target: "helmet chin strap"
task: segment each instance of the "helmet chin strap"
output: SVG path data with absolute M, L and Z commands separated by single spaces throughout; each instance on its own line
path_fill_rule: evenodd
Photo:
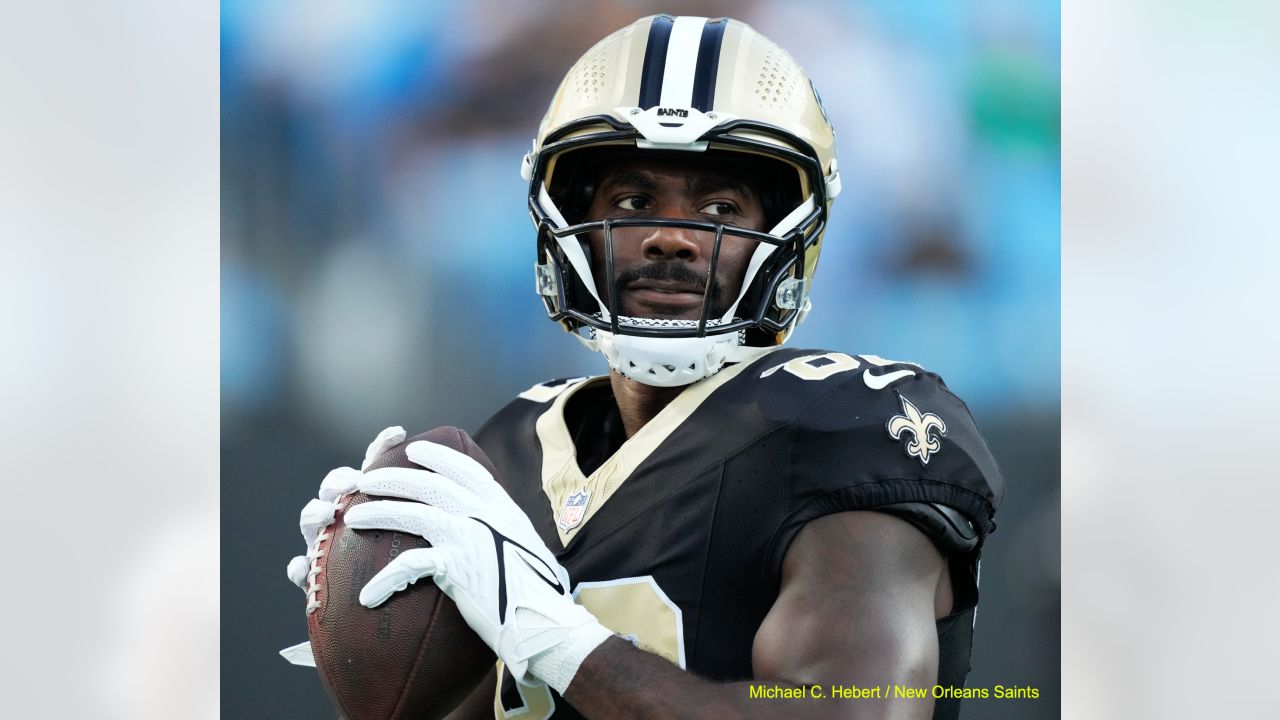
M 676 387 L 690 384 L 714 375 L 728 362 L 745 362 L 775 349 L 742 345 L 743 332 L 733 332 L 697 337 L 673 338 L 644 337 L 589 328 L 590 336 L 574 335 L 588 349 L 602 353 L 612 369 L 633 380 L 656 387 Z M 555 238 L 561 250 L 599 307 L 601 318 L 609 320 L 609 312 L 594 286 L 590 265 L 577 235 Z M 730 322 L 760 268 L 778 246 L 760 242 L 750 258 L 738 296 L 719 319 L 708 321 L 708 329 Z M 780 236 L 790 231 L 813 210 L 815 200 L 812 195 L 779 222 L 768 234 Z M 669 327 L 697 327 L 698 320 L 666 320 L 623 317 L 618 320 L 634 326 Z M 539 201 L 549 218 L 559 227 L 568 227 L 567 223 L 544 187 L 539 189 Z

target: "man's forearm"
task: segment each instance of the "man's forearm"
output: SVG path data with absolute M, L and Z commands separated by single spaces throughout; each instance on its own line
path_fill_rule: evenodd
M 795 703 L 749 699 L 749 682 L 723 684 L 711 682 L 684 671 L 664 658 L 638 649 L 623 639 L 614 637 L 601 644 L 582 664 L 565 694 L 565 699 L 587 718 L 633 717 L 638 720 L 660 718 L 796 717 L 799 709 Z
M 625 640 L 614 637 L 602 644 L 583 662 L 564 695 L 565 699 L 587 718 L 627 717 L 640 719 L 765 718 L 899 718 L 929 716 L 932 704 L 919 700 L 864 699 L 844 700 L 834 698 L 820 685 L 818 694 L 807 690 L 799 697 L 780 693 L 753 691 L 751 687 L 802 689 L 801 684 L 773 681 L 711 682 L 684 671 L 660 656 L 639 650 Z

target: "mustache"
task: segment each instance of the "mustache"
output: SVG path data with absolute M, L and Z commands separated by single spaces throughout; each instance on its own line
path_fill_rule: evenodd
M 651 263 L 628 268 L 618 274 L 618 290 L 624 290 L 636 281 L 668 281 L 699 287 L 707 287 L 708 273 L 697 273 L 680 260 L 668 260 L 663 263 Z M 717 305 L 723 294 L 723 289 L 715 277 L 710 285 L 710 295 Z
M 676 282 L 701 288 L 707 286 L 708 274 L 695 272 L 683 261 L 665 261 L 646 264 L 624 270 L 618 276 L 616 282 L 620 291 L 626 289 L 630 284 L 639 280 L 656 280 Z M 712 276 L 709 293 L 713 309 L 720 307 L 723 296 L 723 290 L 718 280 Z

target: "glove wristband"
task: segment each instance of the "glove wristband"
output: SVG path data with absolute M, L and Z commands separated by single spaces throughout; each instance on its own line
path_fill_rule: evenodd
M 530 674 L 544 682 L 562 695 L 573 679 L 583 661 L 604 641 L 613 636 L 612 632 L 598 622 L 593 622 L 574 629 L 566 640 L 530 659 L 528 669 Z

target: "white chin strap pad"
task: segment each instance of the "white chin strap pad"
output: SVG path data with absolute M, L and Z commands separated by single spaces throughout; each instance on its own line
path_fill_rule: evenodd
M 611 368 L 628 378 L 650 386 L 663 387 L 684 386 L 711 376 L 720 370 L 739 345 L 739 333 L 734 332 L 702 337 L 680 338 L 660 338 L 614 335 L 607 331 L 596 331 L 596 337 L 592 343 L 607 359 Z
M 777 347 L 753 347 L 740 345 L 740 333 L 735 332 L 697 338 L 658 338 L 623 335 L 616 336 L 606 331 L 596 331 L 594 340 L 576 335 L 589 349 L 601 352 L 608 360 L 610 367 L 625 377 L 647 385 L 658 387 L 681 387 L 710 377 L 719 371 L 726 362 L 747 362 L 778 349 Z

